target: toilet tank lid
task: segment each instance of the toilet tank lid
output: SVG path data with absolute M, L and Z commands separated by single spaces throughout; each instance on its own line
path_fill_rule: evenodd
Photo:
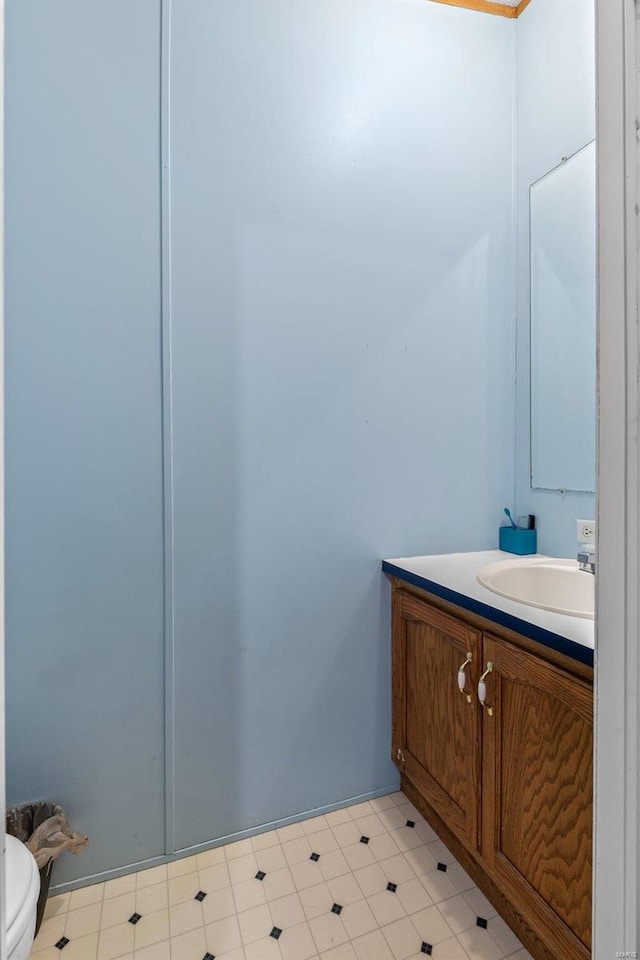
M 39 874 L 34 858 L 28 849 L 18 840 L 6 833 L 5 840 L 6 860 L 5 865 L 6 889 L 7 893 L 5 929 L 9 930 L 25 905 L 31 906 L 29 901 L 36 901 L 39 890 Z

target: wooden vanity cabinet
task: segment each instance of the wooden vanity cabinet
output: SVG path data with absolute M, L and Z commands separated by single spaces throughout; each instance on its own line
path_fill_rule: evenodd
M 396 760 L 450 828 L 465 838 L 472 847 L 478 847 L 480 840 L 480 719 L 474 691 L 483 650 L 481 632 L 401 590 L 394 605 L 394 677 L 393 746 Z M 457 681 L 458 669 L 467 661 L 465 694 L 460 693 Z
M 593 691 L 589 668 L 577 664 L 574 674 L 571 660 L 506 630 L 504 636 L 476 615 L 460 611 L 413 588 L 406 590 L 396 581 L 393 592 L 393 757 L 402 773 L 404 789 L 537 960 L 589 960 L 591 938 Z M 468 651 L 471 655 L 464 694 L 460 694 L 456 677 Z M 477 682 L 489 663 L 484 709 L 477 698 Z

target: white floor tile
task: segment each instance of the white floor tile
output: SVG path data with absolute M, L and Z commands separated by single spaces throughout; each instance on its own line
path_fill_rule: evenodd
M 101 922 L 102 903 L 101 902 L 69 911 L 66 915 L 66 920 L 64 932 L 64 936 L 71 940 L 77 939 L 100 930 Z
M 330 892 L 326 883 L 322 883 L 300 891 L 299 896 L 301 902 L 307 919 L 310 920 L 330 912 L 332 906 L 335 901 Z
M 238 883 L 254 878 L 259 869 L 256 854 L 251 852 L 229 861 L 227 865 L 232 885 Z
M 235 914 L 236 911 L 232 888 L 226 887 L 207 894 L 202 904 L 203 920 L 205 925 Z
M 268 873 L 263 881 L 266 897 L 268 901 L 282 897 L 295 892 L 296 888 L 289 868 L 282 868 L 282 869 Z
M 252 960 L 281 960 L 282 956 L 278 940 L 268 936 L 245 946 L 245 954 Z
M 375 812 L 379 812 L 389 808 L 395 805 L 395 802 L 392 795 L 386 795 L 369 801 Z
M 308 859 L 302 862 L 294 864 L 290 867 L 290 871 L 297 890 L 301 890 L 322 882 L 323 876 L 320 870 L 320 861 L 315 861 Z
M 171 960 L 171 943 L 169 939 L 165 941 L 153 944 L 147 947 L 134 951 L 134 960 Z
M 238 913 L 258 906 L 266 902 L 266 896 L 263 884 L 260 880 L 254 878 L 232 886 L 232 891 L 235 902 L 236 909 Z
M 443 900 L 447 899 L 458 894 L 458 889 L 454 884 L 447 874 L 436 870 L 424 875 L 420 876 L 420 881 L 431 898 L 436 904 Z
M 169 879 L 167 885 L 169 905 L 180 903 L 189 900 L 193 899 L 200 889 L 200 881 L 198 872 L 190 873 Z M 138 891 L 138 894 L 142 894 L 144 890 L 153 890 L 158 884 L 151 887 L 146 887 Z M 135 901 L 138 902 L 138 896 Z M 138 912 L 142 913 L 141 909 Z
M 313 850 L 310 839 L 305 836 L 285 842 L 282 846 L 282 851 L 287 863 L 280 866 L 284 866 L 287 864 L 291 865 L 308 860 Z
M 269 908 L 266 904 L 242 912 L 238 916 L 238 920 L 241 938 L 246 950 L 246 945 L 255 941 L 260 940 L 268 936 L 274 925 Z
M 101 902 L 104 892 L 104 883 L 98 883 L 73 891 L 70 895 L 69 910 L 74 910 Z
M 340 876 L 350 872 L 349 866 L 345 858 L 340 850 L 336 850 L 326 854 L 322 855 L 318 863 L 321 873 L 325 880 Z
M 226 862 L 225 846 L 211 849 L 198 854 L 197 853 L 196 860 L 197 869 L 201 870 Z
M 316 954 L 316 946 L 308 923 L 305 921 L 283 930 L 283 932 L 278 942 L 283 960 L 308 960 Z
M 197 957 L 203 957 L 207 949 L 207 943 L 204 928 L 200 928 L 172 938 L 170 942 L 171 956 L 171 960 L 196 960 Z
M 488 927 L 490 934 L 507 957 L 521 949 L 521 945 L 517 937 L 500 916 L 495 916 L 489 920 Z
M 158 866 L 140 871 L 136 875 L 136 885 L 138 889 L 144 886 L 152 885 L 164 881 L 168 879 L 167 865 L 163 864 Z
M 32 960 L 201 960 L 207 951 L 220 960 L 420 960 L 422 942 L 431 943 L 435 960 L 532 960 L 515 936 L 414 807 L 398 792 L 226 845 L 156 867 L 52 898 L 32 954 Z M 69 940 L 62 953 L 54 944 L 64 935 Z M 487 930 L 476 926 L 477 915 L 488 920 Z M 127 921 L 135 911 L 141 918 L 135 926 Z M 446 872 L 437 870 L 437 862 L 448 864 Z M 275 926 L 281 931 L 279 938 L 269 935 Z M 194 899 L 199 890 L 206 894 L 202 902 Z M 331 912 L 335 903 L 341 912 Z
M 349 937 L 340 917 L 333 913 L 315 918 L 309 921 L 309 925 L 317 948 L 321 955 L 325 952 L 348 941 Z
M 229 951 L 241 946 L 242 942 L 238 921 L 236 917 L 232 916 L 207 925 L 204 929 L 208 951 L 217 957 L 218 955 Z
M 453 931 L 436 906 L 432 906 L 411 916 L 411 920 L 423 941 L 428 943 L 435 944 L 451 938 Z
M 347 942 L 328 951 L 321 954 L 320 960 L 356 960 L 355 952 L 352 945 Z
M 196 856 L 189 856 L 167 864 L 167 873 L 169 880 L 183 875 L 192 873 L 196 871 L 198 865 Z
M 113 960 L 133 950 L 134 946 L 134 926 L 128 922 L 100 930 L 97 954 L 98 960 Z
M 71 941 L 64 949 L 65 960 L 94 960 L 97 956 L 97 950 L 99 937 L 99 933 L 96 931 L 89 934 L 77 938 Z M 56 950 L 60 957 L 62 952 Z
M 417 877 L 415 879 L 406 881 L 397 885 L 396 895 L 408 915 L 431 906 L 433 902 L 426 890 Z
M 261 849 L 255 853 L 255 855 L 258 866 L 260 870 L 266 873 L 280 869 L 287 865 L 287 861 L 282 847 L 279 845 Z
M 105 900 L 134 891 L 136 887 L 136 873 L 131 874 L 116 878 L 105 882 L 103 899 Z
M 231 881 L 228 869 L 225 862 L 202 869 L 198 869 L 200 888 L 207 893 L 230 886 Z
M 358 842 L 343 848 L 342 853 L 349 866 L 352 871 L 374 864 L 376 862 L 374 857 L 368 848 L 368 844 Z
M 454 933 L 457 934 L 476 925 L 477 914 L 474 913 L 462 894 L 460 894 L 443 901 L 438 904 L 438 909 L 449 925 Z
M 378 836 L 387 832 L 387 829 L 375 812 L 364 817 L 360 817 L 354 821 L 361 833 L 361 834 L 370 838 Z
M 169 886 L 171 880 L 167 883 L 156 884 L 137 890 L 135 896 L 135 911 L 141 915 L 144 916 L 169 906 Z M 195 892 L 200 888 L 198 887 Z
M 353 940 L 352 943 L 356 956 L 357 960 L 393 960 L 393 955 L 389 946 L 383 934 L 379 931 L 375 931 L 371 933 Z
M 103 902 L 100 925 L 102 929 L 121 924 L 127 921 L 131 915 L 135 912 L 136 900 L 136 891 L 114 897 Z
M 348 809 L 343 808 L 325 814 L 325 818 L 330 827 L 333 827 L 346 822 L 352 819 Z
M 333 834 L 339 846 L 343 848 L 359 841 L 362 835 L 362 831 L 358 827 L 353 819 L 349 818 L 349 820 L 332 828 Z
M 44 914 L 45 919 L 59 915 L 68 911 L 71 897 L 71 893 L 68 893 L 49 898 L 47 901 Z
M 364 895 L 354 875 L 351 873 L 325 881 L 333 902 L 337 903 L 343 906 L 350 904 L 363 899 Z
M 477 887 L 464 892 L 463 896 L 477 916 L 487 919 L 497 916 L 497 910 Z
M 306 921 L 306 916 L 299 895 L 295 893 L 276 900 L 270 901 L 269 906 L 273 923 L 273 925 L 285 931 Z
M 376 861 L 384 860 L 396 855 L 400 852 L 399 848 L 389 833 L 385 832 L 384 834 L 371 838 L 368 846 L 371 853 Z
M 396 960 L 406 960 L 419 952 L 421 945 L 421 939 L 416 929 L 409 918 L 403 918 L 381 929 L 395 959 Z
M 324 815 L 322 815 L 302 821 L 302 828 L 305 834 L 312 834 L 321 830 L 327 829 L 329 825 Z
M 142 917 L 135 926 L 134 931 L 134 947 L 136 951 L 146 948 L 150 945 L 159 943 L 163 941 L 168 941 L 170 935 L 169 918 L 169 910 L 165 908 L 154 913 L 150 913 Z
M 361 900 L 351 904 L 342 912 L 341 916 L 343 923 L 348 935 L 351 940 L 377 929 L 379 924 L 376 918 L 370 908 L 366 900 Z
M 504 954 L 490 934 L 485 930 L 476 926 L 469 930 L 458 933 L 458 938 L 469 955 L 474 960 L 502 960 Z
M 251 838 L 247 838 L 225 845 L 226 860 L 230 862 L 239 858 L 253 853 L 254 850 Z
M 378 863 L 370 866 L 357 870 L 353 874 L 358 884 L 366 897 L 371 896 L 386 889 L 387 884 L 389 881 Z
M 367 899 L 368 904 L 379 926 L 383 927 L 406 916 L 406 912 L 401 902 L 396 895 L 397 894 L 386 890 L 375 894 Z
M 169 920 L 171 937 L 177 937 L 189 931 L 198 927 L 202 927 L 204 923 L 202 906 L 197 900 L 190 900 L 174 905 L 169 908 Z

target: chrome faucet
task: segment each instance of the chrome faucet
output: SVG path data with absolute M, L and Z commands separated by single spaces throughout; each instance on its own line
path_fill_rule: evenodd
M 583 544 L 577 554 L 577 559 L 579 566 L 579 570 L 593 574 L 596 572 L 596 551 L 594 546 L 590 544 Z

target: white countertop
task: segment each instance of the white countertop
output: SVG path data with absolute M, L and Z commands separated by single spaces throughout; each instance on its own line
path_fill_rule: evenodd
M 514 559 L 514 555 L 497 550 L 476 552 L 408 557 L 384 560 L 384 562 L 421 579 L 440 586 L 516 619 L 594 651 L 594 621 L 559 614 L 523 604 L 500 596 L 486 589 L 477 582 L 476 575 L 483 565 L 500 560 Z M 428 584 L 423 588 L 429 590 Z

